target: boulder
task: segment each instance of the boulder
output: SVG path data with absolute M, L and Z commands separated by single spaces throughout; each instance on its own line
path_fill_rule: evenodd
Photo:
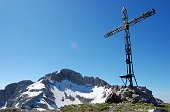
M 106 99 L 105 103 L 119 103 L 120 101 L 118 98 L 117 94 L 115 93 L 111 93 L 111 95 L 110 93 Z

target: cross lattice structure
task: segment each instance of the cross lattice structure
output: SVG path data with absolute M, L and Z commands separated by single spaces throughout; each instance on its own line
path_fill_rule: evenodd
M 107 38 L 123 30 L 125 31 L 125 37 L 124 35 L 125 45 L 126 59 L 125 63 L 126 61 L 127 70 L 127 74 L 125 75 L 120 76 L 121 79 L 125 86 L 127 86 L 128 81 L 129 83 L 129 87 L 133 87 L 133 79 L 138 87 L 137 81 L 135 77 L 133 66 L 132 58 L 132 54 L 131 45 L 130 36 L 129 27 L 149 17 L 155 14 L 155 10 L 153 8 L 139 16 L 140 17 L 135 18 L 130 21 L 128 21 L 128 17 L 126 8 L 124 6 L 122 10 L 123 15 L 122 20 L 123 20 L 123 24 L 120 26 L 111 31 L 106 33 L 105 36 Z

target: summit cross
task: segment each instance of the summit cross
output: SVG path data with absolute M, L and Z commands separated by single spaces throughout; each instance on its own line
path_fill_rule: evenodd
M 126 61 L 127 70 L 127 74 L 125 75 L 120 76 L 121 79 L 125 86 L 127 86 L 128 81 L 129 83 L 129 87 L 133 87 L 134 86 L 133 83 L 133 78 L 135 82 L 137 86 L 138 86 L 136 78 L 135 78 L 133 66 L 132 57 L 131 45 L 130 36 L 129 27 L 149 17 L 155 14 L 155 10 L 153 8 L 139 16 L 139 17 L 132 19 L 129 23 L 128 18 L 127 11 L 125 7 L 123 7 L 122 11 L 123 15 L 122 19 L 123 21 L 122 25 L 109 32 L 107 32 L 104 36 L 107 38 L 123 30 L 125 31 L 125 37 L 124 35 L 125 45 L 126 59 L 125 63 Z

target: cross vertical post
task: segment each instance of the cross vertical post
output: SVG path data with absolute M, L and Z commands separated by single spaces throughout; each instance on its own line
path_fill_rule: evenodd
M 124 36 L 125 44 L 126 59 L 127 73 L 127 75 L 121 76 L 120 77 L 122 78 L 122 82 L 124 77 L 126 80 L 125 86 L 128 86 L 126 85 L 127 83 L 127 79 L 129 82 L 129 86 L 132 87 L 133 87 L 133 79 L 131 78 L 135 78 L 133 67 L 132 56 L 131 46 L 130 37 L 129 29 L 128 18 L 127 11 L 125 7 L 123 7 L 122 11 L 123 15 L 122 20 L 123 20 L 123 24 L 125 32 L 125 38 Z M 137 86 L 137 83 L 135 79 L 136 84 Z

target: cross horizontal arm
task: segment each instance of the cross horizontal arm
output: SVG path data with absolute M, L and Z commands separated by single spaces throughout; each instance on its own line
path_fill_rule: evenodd
M 120 26 L 116 28 L 112 31 L 108 32 L 104 35 L 106 38 L 107 38 L 125 29 L 124 28 L 123 26 Z
M 152 9 L 144 13 L 140 16 L 136 18 L 135 18 L 129 22 L 126 23 L 121 26 L 118 27 L 111 31 L 106 33 L 104 36 L 107 38 L 125 29 L 128 27 L 133 25 L 151 16 L 155 14 L 155 11 L 152 7 Z
M 128 23 L 129 26 L 131 26 L 149 17 L 155 14 L 155 11 L 152 7 L 152 9 L 144 13 L 140 16 L 136 18 L 135 18 Z

